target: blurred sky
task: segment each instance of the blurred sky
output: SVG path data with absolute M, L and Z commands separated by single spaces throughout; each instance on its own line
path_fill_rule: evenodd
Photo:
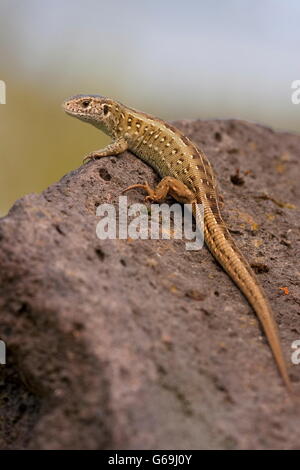
M 133 0 L 51 0 L 0 0 L 0 79 L 7 83 L 7 105 L 0 105 L 0 215 L 5 213 L 16 199 L 24 194 L 41 190 L 81 163 L 84 154 L 101 146 L 108 141 L 95 129 L 64 115 L 59 105 L 66 96 L 78 93 L 97 93 L 113 97 L 129 105 L 170 120 L 184 118 L 222 118 L 232 117 L 256 121 L 281 129 L 300 132 L 300 106 L 291 104 L 291 82 L 300 78 L 299 62 L 300 30 L 300 2 L 296 0 L 185 0 L 153 0 L 149 2 Z

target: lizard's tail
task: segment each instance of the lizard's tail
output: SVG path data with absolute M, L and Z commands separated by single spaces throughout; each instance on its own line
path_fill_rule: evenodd
M 239 250 L 229 233 L 223 221 L 219 220 L 217 221 L 215 216 L 210 208 L 206 208 L 204 218 L 205 225 L 204 228 L 204 237 L 207 245 L 211 252 L 231 278 L 237 285 L 243 293 L 255 311 L 263 327 L 278 368 L 283 380 L 289 391 L 292 391 L 292 386 L 283 353 L 278 330 L 272 311 L 262 289 L 259 284 L 255 274 L 247 261 Z

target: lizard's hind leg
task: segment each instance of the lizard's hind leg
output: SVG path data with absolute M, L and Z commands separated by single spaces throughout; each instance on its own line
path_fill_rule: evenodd
M 126 192 L 132 189 L 140 188 L 144 190 L 147 194 L 144 201 L 150 201 L 157 202 L 163 200 L 169 194 L 176 200 L 181 203 L 187 204 L 191 204 L 196 202 L 196 195 L 182 182 L 172 177 L 168 176 L 163 178 L 155 188 L 151 188 L 149 184 L 146 182 L 143 184 L 138 184 L 132 185 L 122 191 L 122 193 Z

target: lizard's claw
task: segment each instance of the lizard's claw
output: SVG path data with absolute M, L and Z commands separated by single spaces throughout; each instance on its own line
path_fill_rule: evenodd
M 138 188 L 143 189 L 147 191 L 147 183 L 143 184 L 135 184 L 130 186 L 126 188 L 122 191 L 122 194 L 130 190 Z
M 83 164 L 85 164 L 89 162 L 89 161 L 93 161 L 97 159 L 96 158 L 93 154 L 89 154 L 85 156 L 83 160 Z
M 144 199 L 145 202 L 151 201 L 155 200 L 155 195 L 154 191 L 149 185 L 146 181 L 144 184 L 137 184 L 129 186 L 129 187 L 122 191 L 123 194 L 129 190 L 134 189 L 140 188 L 138 189 L 143 189 L 147 194 Z
M 143 183 L 145 184 L 135 184 L 128 187 L 122 191 L 122 194 L 130 190 L 135 189 L 143 189 L 147 194 L 144 199 L 145 202 L 152 201 L 153 201 L 153 190 L 152 190 L 147 182 Z

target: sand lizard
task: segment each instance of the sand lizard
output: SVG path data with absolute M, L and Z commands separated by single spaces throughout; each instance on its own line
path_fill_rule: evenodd
M 91 153 L 85 158 L 89 160 L 107 156 L 117 156 L 127 149 L 154 168 L 163 179 L 154 190 L 147 183 L 133 185 L 126 189 L 140 188 L 146 191 L 148 200 L 159 201 L 165 198 L 169 194 L 182 203 L 190 203 L 195 207 L 195 203 L 201 203 L 204 207 L 204 238 L 209 250 L 244 294 L 255 311 L 262 324 L 282 378 L 287 387 L 291 392 L 292 387 L 282 349 L 277 326 L 267 299 L 252 269 L 235 244 L 222 218 L 220 210 L 220 203 L 214 171 L 206 155 L 200 150 L 184 135 L 177 129 L 166 122 L 147 114 L 128 107 L 114 100 L 98 95 L 78 95 L 67 99 L 63 104 L 63 109 L 69 114 L 93 125 L 101 130 L 112 138 L 112 143 L 100 150 Z

